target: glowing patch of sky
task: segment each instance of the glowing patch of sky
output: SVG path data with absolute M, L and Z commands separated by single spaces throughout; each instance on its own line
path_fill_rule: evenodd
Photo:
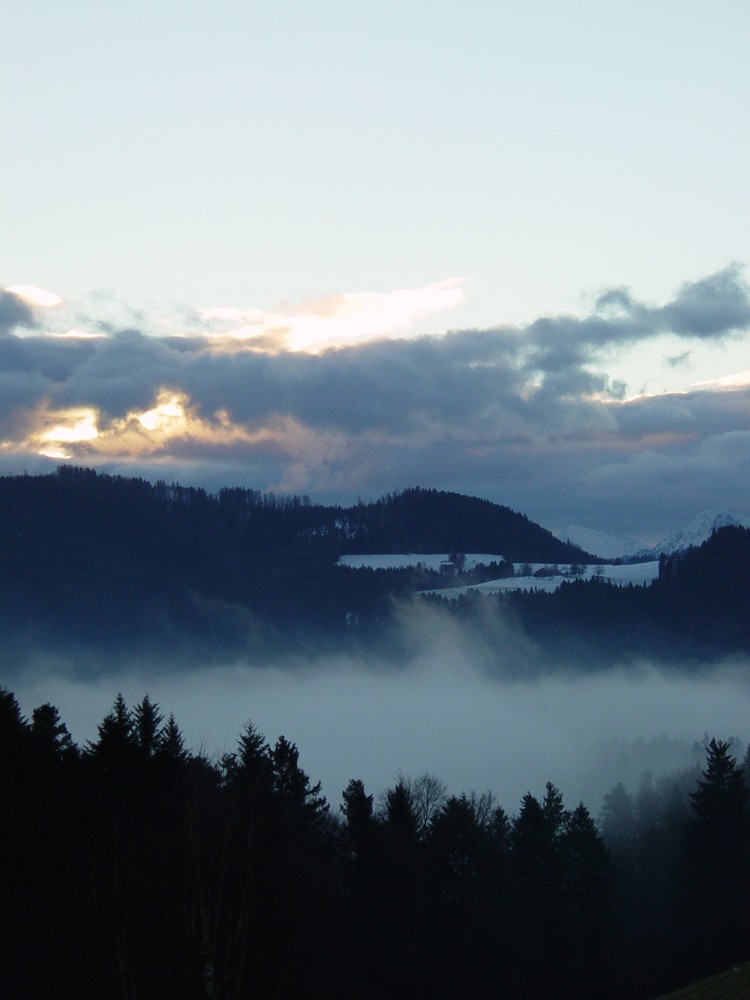
M 185 420 L 185 409 L 180 395 L 162 391 L 159 396 L 155 407 L 138 415 L 137 419 L 145 429 L 152 432 L 158 430 L 167 431 L 175 426 L 183 424 Z
M 11 292 L 23 300 L 30 305 L 44 308 L 56 306 L 62 304 L 63 300 L 59 295 L 31 285 L 8 286 L 7 291 Z
M 411 334 L 420 319 L 461 304 L 464 298 L 459 279 L 453 278 L 417 289 L 405 289 L 392 292 L 349 292 L 278 311 L 221 307 L 204 310 L 202 316 L 209 322 L 225 324 L 224 334 L 245 346 L 252 346 L 255 340 L 260 347 L 268 349 L 316 352 L 326 347 L 348 345 L 376 337 Z

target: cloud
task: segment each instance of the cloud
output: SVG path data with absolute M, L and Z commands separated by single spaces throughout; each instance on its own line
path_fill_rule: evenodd
M 689 365 L 692 352 L 690 351 L 684 351 L 676 355 L 668 357 L 666 360 L 667 365 L 672 368 L 677 368 Z
M 21 322 L 43 324 L 30 333 L 0 338 L 0 452 L 8 469 L 42 455 L 143 474 L 167 468 L 189 480 L 222 485 L 221 480 L 340 498 L 378 493 L 415 482 L 489 496 L 554 526 L 553 517 L 623 530 L 671 531 L 657 505 L 669 500 L 668 516 L 692 516 L 700 506 L 746 507 L 744 448 L 726 449 L 725 440 L 750 433 L 750 388 L 742 379 L 695 387 L 690 391 L 628 398 L 623 384 L 606 373 L 614 352 L 672 333 L 680 344 L 740 336 L 750 323 L 750 297 L 740 269 L 734 266 L 683 287 L 665 306 L 647 305 L 620 287 L 600 293 L 589 316 L 548 316 L 525 326 L 452 331 L 441 336 L 400 337 L 413 318 L 462 294 L 454 282 L 442 282 L 412 291 L 335 296 L 285 314 L 286 327 L 274 326 L 280 314 L 257 313 L 247 335 L 229 335 L 237 312 L 198 315 L 187 310 L 152 320 L 101 293 L 81 308 L 68 305 L 35 318 L 19 297 L 4 293 L 6 331 Z M 278 346 L 309 330 L 308 350 L 281 350 Z M 322 343 L 344 336 L 350 323 L 352 343 L 326 348 Z M 711 479 L 718 476 L 727 492 L 718 504 Z M 727 455 L 728 469 L 721 473 L 710 455 Z M 683 493 L 666 488 L 667 469 Z M 650 472 L 659 471 L 657 490 L 647 484 Z
M 614 345 L 627 346 L 667 334 L 695 340 L 718 340 L 745 331 L 750 325 L 750 290 L 738 265 L 732 265 L 710 276 L 682 286 L 675 298 L 662 307 L 653 307 L 637 301 L 627 289 L 621 288 L 606 290 L 596 298 L 594 314 L 582 319 L 567 317 L 543 318 L 531 324 L 527 331 L 529 342 L 528 367 L 550 372 L 592 360 L 601 351 Z
M 25 327 L 30 328 L 36 325 L 32 310 L 20 296 L 11 291 L 7 290 L 0 290 L 0 335 L 8 334 L 18 327 Z
M 684 285 L 675 300 L 656 312 L 666 329 L 679 335 L 711 339 L 720 338 L 747 328 L 750 323 L 750 301 L 747 283 L 743 280 L 741 268 L 735 264 L 715 274 L 698 281 Z

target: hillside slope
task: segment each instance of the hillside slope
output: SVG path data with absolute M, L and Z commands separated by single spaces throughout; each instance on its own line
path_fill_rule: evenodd
M 227 488 L 213 496 L 200 489 L 107 475 L 66 465 L 52 475 L 0 477 L 0 643 L 13 652 L 17 644 L 121 646 L 125 637 L 129 646 L 201 657 L 219 656 L 234 651 L 319 647 L 334 638 L 370 629 L 380 635 L 393 614 L 393 598 L 409 596 L 415 588 L 433 585 L 434 574 L 412 570 L 357 570 L 335 565 L 341 553 L 355 551 L 485 551 L 526 559 L 583 560 L 582 555 L 521 515 L 489 502 L 419 488 L 349 508 L 318 505 L 306 498 L 265 495 L 251 489 Z
M 658 998 L 658 1000 L 746 1000 L 750 995 L 750 963 L 746 963 L 740 966 L 734 967 L 719 974 Z
M 389 495 L 371 504 L 362 504 L 342 512 L 346 529 L 346 539 L 341 542 L 344 553 L 431 552 L 494 552 L 509 561 L 550 562 L 597 562 L 596 557 L 590 556 L 577 546 L 560 540 L 549 531 L 509 508 L 483 499 L 450 492 L 414 487 Z

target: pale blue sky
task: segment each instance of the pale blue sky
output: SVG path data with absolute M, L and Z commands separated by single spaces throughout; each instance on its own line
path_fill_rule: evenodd
M 4 10 L 0 47 L 0 126 L 6 139 L 0 200 L 0 286 L 36 285 L 60 295 L 70 306 L 44 329 L 91 331 L 103 322 L 156 332 L 203 333 L 199 311 L 232 307 L 273 332 L 279 315 L 316 314 L 346 294 L 423 290 L 454 278 L 462 292 L 383 322 L 383 335 L 405 335 L 512 324 L 522 328 L 543 316 L 591 314 L 599 291 L 626 285 L 643 306 L 662 307 L 686 284 L 750 261 L 750 130 L 748 124 L 750 5 L 743 2 L 483 2 L 268 2 L 55 3 L 31 0 Z M 745 325 L 723 335 L 689 340 L 665 330 L 644 340 L 614 341 L 597 355 L 597 369 L 628 382 L 628 392 L 673 390 L 750 369 Z M 402 485 L 404 463 L 394 458 L 391 482 L 386 472 L 348 484 L 371 494 Z M 336 490 L 341 479 L 270 474 L 267 485 Z M 455 469 L 433 474 L 436 485 L 471 487 L 471 473 Z M 473 490 L 502 500 L 502 485 L 484 480 Z M 318 451 L 332 447 L 311 430 Z M 78 392 L 74 405 L 90 405 Z
M 578 307 L 581 294 L 606 285 L 630 285 L 641 296 L 661 298 L 680 284 L 750 256 L 747 207 L 750 8 L 746 2 L 473 2 L 295 3 L 175 2 L 114 4 L 29 2 L 4 11 L 2 128 L 13 155 L 4 157 L 2 271 L 7 284 L 34 283 L 70 298 L 107 286 L 136 305 L 153 298 L 201 306 L 270 306 L 330 293 L 415 287 L 454 276 L 467 277 L 467 307 L 449 319 L 463 325 L 528 320 L 546 311 Z

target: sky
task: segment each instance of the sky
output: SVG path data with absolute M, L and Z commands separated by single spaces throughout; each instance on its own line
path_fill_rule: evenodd
M 707 508 L 750 509 L 750 226 L 750 131 L 747 126 L 749 8 L 745 0 L 620 2 L 389 2 L 141 2 L 121 5 L 31 0 L 5 11 L 0 42 L 0 126 L 6 139 L 0 204 L 0 473 L 43 472 L 65 462 L 216 489 L 235 484 L 345 503 L 414 485 L 456 490 L 503 503 L 552 528 L 576 524 L 656 542 Z

